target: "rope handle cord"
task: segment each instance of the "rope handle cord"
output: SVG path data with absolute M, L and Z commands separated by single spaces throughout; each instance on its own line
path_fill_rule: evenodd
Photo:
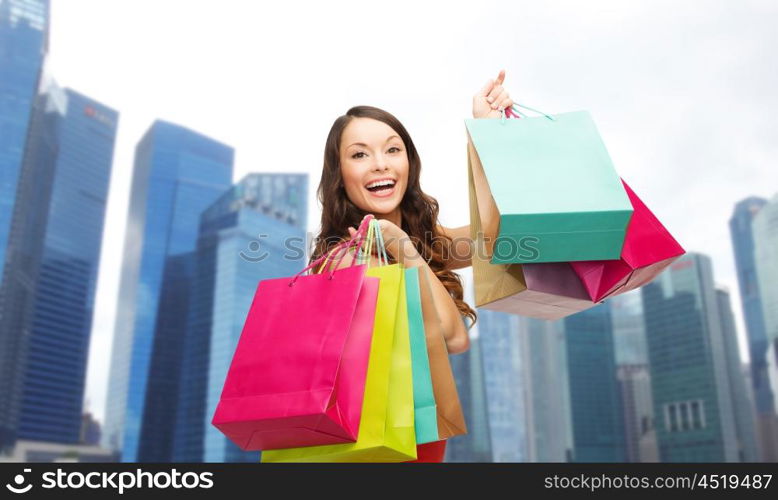
M 554 121 L 557 119 L 552 115 L 551 115 L 530 107 L 516 103 L 511 106 L 506 108 L 501 111 L 501 123 L 505 122 L 506 117 L 513 118 L 527 118 L 527 115 L 518 108 L 523 108 L 534 112 L 544 116 L 550 120 Z
M 355 235 L 350 239 L 342 242 L 338 244 L 326 254 L 320 257 L 296 274 L 290 282 L 288 286 L 293 286 L 297 279 L 307 271 L 312 271 L 315 267 L 320 266 L 318 272 L 321 272 L 322 268 L 329 258 L 336 252 L 342 252 L 335 266 L 336 269 L 342 258 L 348 253 L 348 249 L 356 245 L 358 253 L 361 249 L 364 242 L 365 242 L 367 229 L 369 227 L 369 223 L 374 217 L 369 214 L 362 221 Z M 332 279 L 335 268 L 330 274 L 329 279 Z

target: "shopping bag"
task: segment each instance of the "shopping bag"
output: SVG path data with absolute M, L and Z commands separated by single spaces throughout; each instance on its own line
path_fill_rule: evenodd
M 587 260 L 619 259 L 626 231 L 633 209 L 617 175 L 604 144 L 589 113 L 584 110 L 556 115 L 503 120 L 495 119 L 465 119 L 469 146 L 469 157 L 473 167 L 483 171 L 499 213 L 499 229 L 490 263 L 533 263 Z
M 366 276 L 367 266 L 355 265 L 327 274 L 301 275 L 315 263 L 293 277 L 263 280 L 258 286 L 226 377 L 220 399 L 211 422 L 242 450 L 262 450 L 355 441 L 358 433 L 367 366 L 374 324 L 379 282 L 378 278 Z M 366 226 L 361 228 L 356 238 L 364 237 Z
M 590 298 L 578 276 L 573 270 L 569 263 L 513 264 L 493 264 L 489 262 L 487 245 L 481 226 L 480 206 L 491 201 L 477 197 L 476 185 L 472 162 L 468 161 L 470 207 L 471 213 L 471 237 L 474 243 L 472 259 L 475 301 L 477 307 L 536 318 L 552 320 L 561 318 L 592 307 L 596 305 Z
M 373 334 L 359 432 L 356 442 L 350 443 L 271 450 L 262 453 L 261 462 L 400 462 L 416 459 L 412 367 L 404 279 L 405 274 L 399 263 L 368 268 L 366 275 L 380 279 Z M 377 223 L 369 225 L 374 232 L 377 228 Z M 380 240 L 380 229 L 378 235 L 369 242 Z M 365 255 L 372 254 L 368 248 Z
M 420 444 L 427 443 L 438 440 L 437 413 L 427 348 L 419 284 L 419 269 L 414 267 L 405 270 L 405 280 L 408 311 L 408 323 L 411 347 L 413 388 L 416 442 Z
M 686 252 L 681 246 L 627 184 L 622 181 L 625 189 L 634 209 L 634 213 L 628 228 L 620 259 L 616 260 L 571 262 L 571 266 L 580 278 L 592 300 L 599 301 L 611 296 L 635 289 L 649 282 L 673 262 Z
M 467 428 L 458 393 L 456 383 L 451 366 L 436 303 L 432 294 L 431 280 L 436 279 L 428 268 L 420 268 L 419 276 L 420 290 L 425 290 L 421 295 L 424 328 L 437 414 L 438 439 L 444 440 L 457 435 L 467 434 Z

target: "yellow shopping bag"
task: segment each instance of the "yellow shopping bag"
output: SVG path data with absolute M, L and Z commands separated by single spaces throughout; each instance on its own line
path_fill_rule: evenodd
M 399 264 L 370 267 L 365 275 L 380 278 L 375 320 L 362 411 L 357 441 L 353 443 L 315 446 L 262 451 L 261 459 L 262 463 L 273 462 L 401 462 L 417 459 L 416 448 L 410 342 L 405 291 L 404 271 Z M 374 237 L 381 253 L 380 233 Z M 370 255 L 370 240 L 370 236 L 366 255 Z

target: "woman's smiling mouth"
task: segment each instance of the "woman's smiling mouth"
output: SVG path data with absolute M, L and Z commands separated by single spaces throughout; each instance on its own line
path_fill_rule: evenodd
M 365 187 L 373 196 L 380 197 L 386 197 L 390 196 L 394 193 L 395 189 L 396 181 L 390 178 L 385 178 L 369 182 Z

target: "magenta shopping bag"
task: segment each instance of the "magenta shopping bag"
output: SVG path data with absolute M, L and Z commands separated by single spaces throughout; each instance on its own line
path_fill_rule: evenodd
M 259 284 L 236 349 L 212 423 L 243 450 L 260 450 L 352 442 L 357 438 L 380 279 L 366 276 L 366 265 L 356 265 L 320 274 L 301 275 L 323 261 L 323 257 L 294 277 L 264 280 Z M 354 239 L 338 247 L 344 256 L 348 248 L 364 239 L 367 224 L 363 224 Z
M 571 266 L 580 278 L 590 297 L 595 302 L 641 287 L 651 281 L 673 262 L 686 252 L 658 219 L 626 183 L 621 180 L 634 209 L 633 216 L 629 224 L 620 259 L 609 260 L 570 262 Z

